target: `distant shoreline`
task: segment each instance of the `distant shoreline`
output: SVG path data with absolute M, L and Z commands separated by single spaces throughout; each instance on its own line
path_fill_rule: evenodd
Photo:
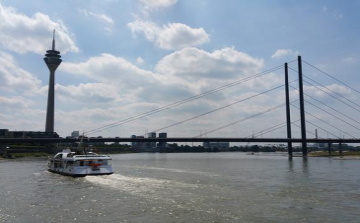
M 320 151 L 316 151 L 314 152 L 310 152 L 308 153 L 308 157 L 326 157 L 338 159 L 349 160 L 360 160 L 360 152 L 351 152 L 345 151 L 341 154 L 340 155 L 339 151 L 334 151 L 329 154 L 328 152 Z M 33 158 L 46 158 L 55 154 L 53 154 L 42 152 L 29 152 L 27 153 L 9 153 L 9 157 L 6 157 L 0 156 L 0 160 L 10 160 L 14 159 Z M 103 153 L 106 154 L 119 154 L 134 153 L 132 152 L 127 151 L 123 151 L 114 153 L 116 152 Z
M 9 152 L 8 157 L 0 157 L 0 159 L 7 159 L 5 160 L 11 159 L 15 159 L 31 157 L 34 158 L 45 158 L 49 156 L 50 154 L 43 152 L 36 152 L 32 153 L 10 153 Z
M 359 157 L 360 159 L 360 152 L 352 152 L 346 151 L 342 152 L 342 154 L 341 155 L 339 151 L 333 151 L 329 154 L 328 152 L 320 151 L 315 151 L 317 152 L 312 152 L 308 153 L 308 156 L 311 157 Z

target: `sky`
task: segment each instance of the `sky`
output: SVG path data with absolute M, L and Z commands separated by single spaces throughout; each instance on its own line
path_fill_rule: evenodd
M 51 49 L 52 35 L 55 28 L 56 50 L 61 51 L 62 61 L 56 72 L 55 101 L 55 131 L 62 137 L 68 136 L 75 130 L 86 133 L 90 136 L 121 137 L 144 134 L 151 131 L 167 132 L 169 137 L 286 137 L 286 131 L 284 127 L 268 132 L 272 128 L 285 123 L 284 63 L 289 62 L 290 96 L 292 103 L 291 112 L 293 137 L 300 137 L 299 126 L 297 60 L 298 54 L 307 63 L 303 64 L 305 103 L 308 137 L 313 139 L 316 128 L 320 137 L 357 137 L 360 127 L 357 117 L 360 110 L 358 89 L 360 84 L 358 76 L 360 65 L 360 1 L 310 0 L 299 1 L 289 0 L 256 1 L 220 0 L 90 0 L 86 1 L 74 0 L 55 1 L 33 0 L 29 3 L 19 0 L 0 0 L 0 128 L 15 131 L 45 131 L 45 121 L 49 72 L 43 60 L 46 50 Z M 257 78 L 245 79 L 265 71 L 269 71 Z

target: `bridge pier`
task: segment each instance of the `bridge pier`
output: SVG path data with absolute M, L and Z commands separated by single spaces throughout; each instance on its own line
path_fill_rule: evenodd
M 343 156 L 342 144 L 343 143 L 339 142 L 339 155 L 342 156 Z
M 8 156 L 8 148 L 7 144 L 0 144 L 0 156 L 4 157 L 5 158 L 9 157 Z
M 329 141 L 328 146 L 328 154 L 330 157 L 331 153 L 331 143 Z

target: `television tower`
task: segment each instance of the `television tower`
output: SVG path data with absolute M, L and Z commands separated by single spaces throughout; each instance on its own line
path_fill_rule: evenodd
M 55 71 L 62 61 L 60 58 L 61 58 L 60 52 L 55 50 L 55 29 L 53 32 L 52 50 L 47 50 L 45 55 L 44 60 L 50 72 L 49 82 L 48 95 L 47 110 L 46 117 L 45 132 L 54 132 L 54 101 L 55 91 L 54 87 L 55 83 Z

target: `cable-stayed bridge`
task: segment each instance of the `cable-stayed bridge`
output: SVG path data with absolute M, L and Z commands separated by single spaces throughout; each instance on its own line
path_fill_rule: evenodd
M 292 156 L 292 143 L 301 143 L 303 151 L 303 155 L 307 156 L 307 143 L 343 143 L 360 143 L 356 133 L 360 128 L 360 123 L 354 116 L 347 114 L 342 110 L 318 99 L 316 95 L 309 94 L 306 90 L 311 89 L 321 93 L 343 105 L 346 109 L 356 113 L 360 111 L 360 106 L 353 100 L 347 98 L 329 86 L 325 86 L 321 83 L 313 79 L 308 75 L 303 75 L 303 64 L 312 70 L 328 77 L 339 84 L 353 93 L 360 93 L 359 91 L 311 64 L 302 60 L 299 55 L 298 59 L 285 64 L 216 88 L 202 93 L 167 105 L 135 116 L 93 129 L 87 132 L 88 135 L 93 134 L 143 118 L 199 99 L 264 76 L 270 74 L 275 71 L 284 70 L 285 83 L 246 97 L 239 100 L 195 116 L 155 129 L 150 132 L 157 132 L 186 123 L 193 121 L 205 116 L 259 97 L 270 93 L 277 90 L 285 89 L 285 102 L 265 109 L 261 111 L 223 125 L 195 136 L 187 137 L 178 137 L 162 139 L 144 138 L 92 138 L 86 139 L 90 142 L 149 142 L 154 141 L 158 142 L 162 141 L 167 142 L 234 142 L 257 143 L 288 143 L 289 156 Z M 276 124 L 244 137 L 208 137 L 209 134 L 215 134 L 219 131 L 244 122 L 257 118 L 285 107 L 283 114 L 283 118 L 284 122 Z M 64 142 L 72 142 L 78 139 L 65 139 L 61 138 L 55 139 L 21 139 L 1 138 L 0 143 L 25 142 L 53 143 Z M 307 134 L 314 135 L 314 132 L 310 131 L 305 127 L 310 125 L 324 132 L 329 136 L 321 138 L 316 135 L 308 138 Z M 264 138 L 263 135 L 285 128 L 287 133 L 282 137 Z M 309 109 L 305 109 L 305 104 L 310 107 L 319 111 L 325 116 L 330 117 L 330 120 L 315 114 Z M 299 98 L 290 102 L 290 89 L 294 92 L 298 92 Z M 300 128 L 301 137 L 293 137 L 292 130 L 295 127 Z M 289 81 L 289 71 L 297 74 L 298 78 L 293 80 Z M 291 108 L 295 109 L 300 115 L 295 121 L 292 117 L 294 111 L 290 111 Z M 297 69 L 290 66 L 297 63 Z M 298 86 L 294 86 L 293 83 L 298 83 Z M 352 133 L 347 130 L 352 128 Z M 339 135 L 333 132 L 339 132 Z M 337 119 L 337 123 L 333 122 Z

